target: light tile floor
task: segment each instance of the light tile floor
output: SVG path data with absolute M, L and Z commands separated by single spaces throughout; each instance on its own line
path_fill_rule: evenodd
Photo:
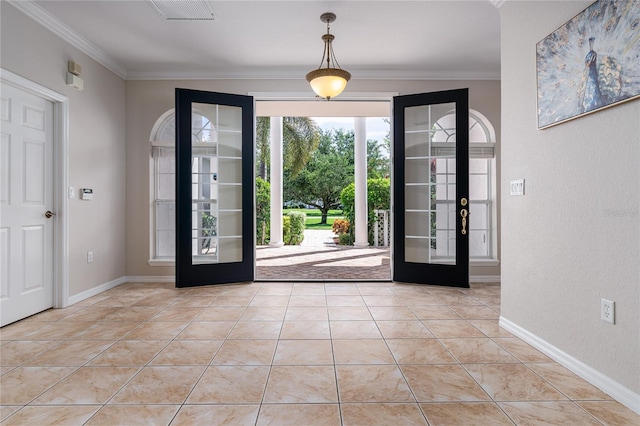
M 0 416 L 4 425 L 84 424 L 95 425 L 171 424 L 178 425 L 460 425 L 639 425 L 640 417 L 498 326 L 499 285 L 477 284 L 470 289 L 460 289 L 375 282 L 287 283 L 272 282 L 186 289 L 176 289 L 170 284 L 125 284 L 65 309 L 47 311 L 1 329 Z

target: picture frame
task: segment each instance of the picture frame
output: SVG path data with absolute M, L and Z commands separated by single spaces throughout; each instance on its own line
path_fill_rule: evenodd
M 640 98 L 640 0 L 597 0 L 542 40 L 536 44 L 537 104 L 537 117 L 538 129 L 543 129 L 632 100 Z

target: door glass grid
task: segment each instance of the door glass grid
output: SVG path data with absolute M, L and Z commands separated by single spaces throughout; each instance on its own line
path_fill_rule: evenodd
M 456 142 L 455 103 L 409 107 L 405 109 L 405 158 L 404 162 L 405 174 L 405 261 L 409 262 L 437 264 L 456 264 L 456 173 L 455 146 Z
M 469 215 L 471 220 L 469 222 L 469 252 L 470 258 L 490 258 L 491 254 L 490 236 L 491 228 L 491 196 L 490 192 L 491 186 L 491 159 L 475 159 L 471 158 L 469 161 Z
M 173 156 L 165 156 L 167 157 L 155 156 L 154 161 L 156 170 L 155 191 L 155 225 L 156 232 L 155 247 L 155 257 L 173 257 L 175 254 L 175 160 Z M 171 149 L 171 155 L 175 155 L 175 151 Z
M 493 155 L 487 158 L 485 153 L 479 148 L 479 144 L 486 144 L 489 140 L 489 130 L 471 113 L 469 119 L 469 138 L 475 149 L 470 149 L 469 170 L 469 257 L 476 259 L 486 259 L 491 257 L 491 159 Z M 448 203 L 450 209 L 455 203 L 455 193 L 453 196 L 442 187 L 447 183 L 445 176 L 452 176 L 455 180 L 455 170 L 442 171 L 441 169 L 451 164 L 436 160 L 438 166 L 437 177 L 439 184 L 436 193 L 436 204 Z M 437 131 L 434 137 L 434 142 L 440 142 L 455 141 L 455 112 L 450 112 L 449 114 L 439 119 L 435 124 Z M 436 226 L 441 239 L 445 238 L 445 230 L 450 233 L 455 230 L 455 222 L 445 222 L 442 218 Z M 438 145 L 434 144 L 437 151 L 453 153 L 455 148 L 442 144 Z M 448 252 L 443 249 L 436 256 L 446 256 Z M 455 250 L 455 241 L 452 247 L 449 240 L 448 247 Z M 475 155 L 482 158 L 473 158 Z
M 192 264 L 242 262 L 242 211 L 241 200 L 242 186 L 241 160 L 242 154 L 242 108 L 209 104 L 193 103 L 192 108 L 192 157 L 191 161 L 192 227 Z

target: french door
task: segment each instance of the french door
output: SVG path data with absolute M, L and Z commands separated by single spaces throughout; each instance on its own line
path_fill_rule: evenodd
M 176 287 L 252 281 L 255 275 L 254 188 L 254 118 L 253 97 L 176 88 Z M 469 273 L 468 94 L 468 89 L 455 90 L 394 97 L 393 105 L 394 141 L 393 203 L 394 207 L 393 281 L 403 282 L 468 287 Z
M 394 207 L 393 274 L 393 281 L 463 287 L 469 287 L 469 232 L 468 125 L 468 89 L 446 91 L 394 97 L 393 107 L 394 141 L 393 203 Z
M 253 281 L 255 272 L 254 191 L 254 135 L 253 97 L 184 89 L 176 89 L 176 287 L 183 287 L 238 282 Z

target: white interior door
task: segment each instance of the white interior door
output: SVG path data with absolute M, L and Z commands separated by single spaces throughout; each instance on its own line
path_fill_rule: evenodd
M 49 101 L 2 83 L 1 95 L 0 189 L 0 325 L 5 325 L 49 308 L 53 306 L 53 234 L 55 221 L 53 203 L 53 104 Z

